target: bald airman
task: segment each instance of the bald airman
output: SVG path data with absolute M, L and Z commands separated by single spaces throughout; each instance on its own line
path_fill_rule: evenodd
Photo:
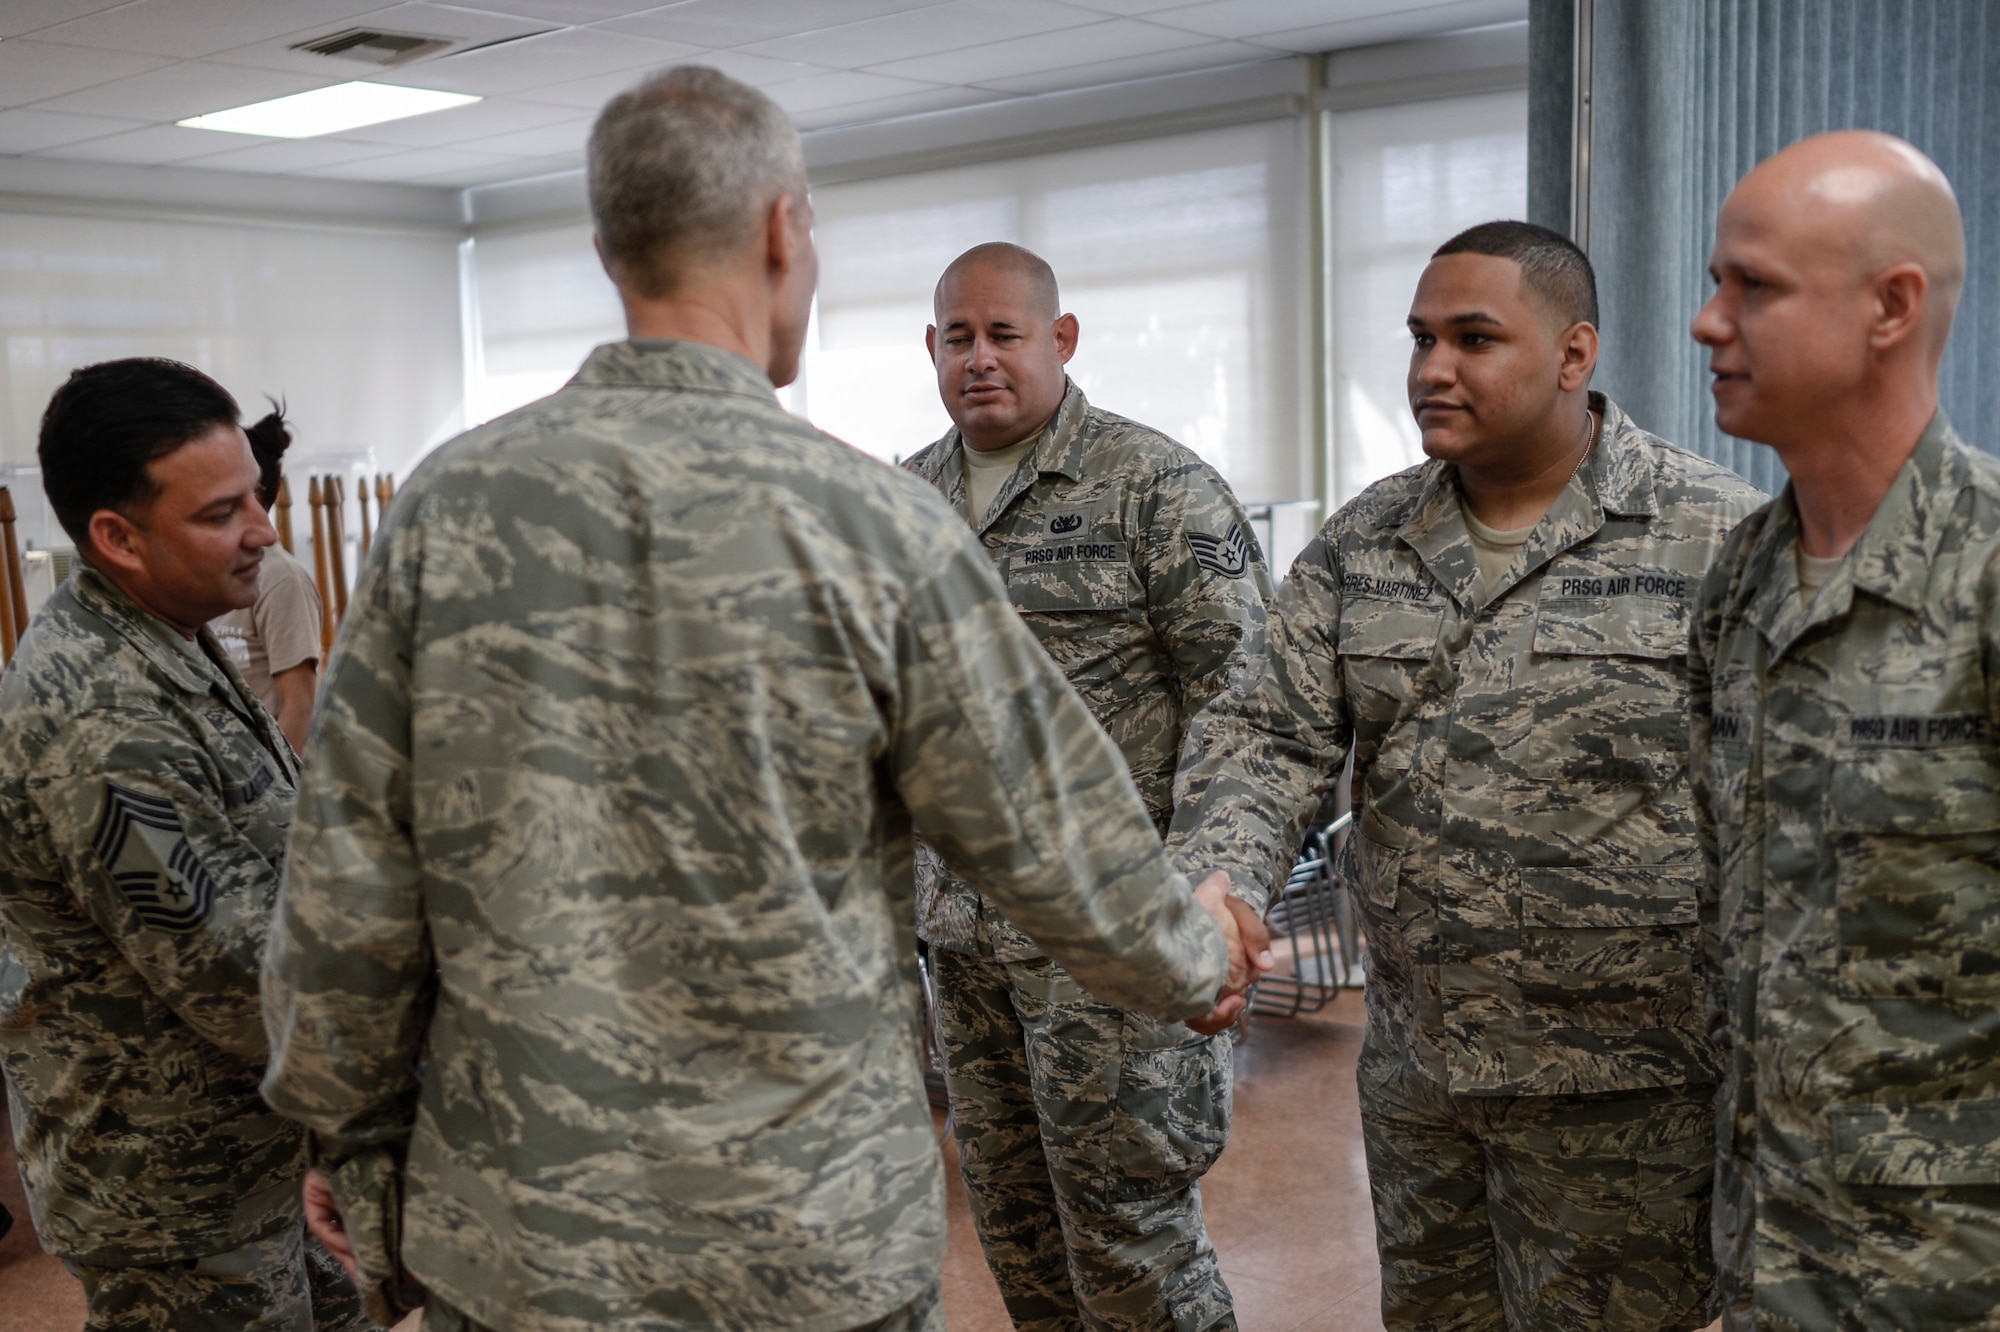
M 1922 152 L 1886 134 L 1842 131 L 1794 143 L 1746 176 L 1721 209 L 1710 265 L 1717 289 L 1692 326 L 1709 353 L 1719 426 L 1775 450 L 1792 477 L 1785 492 L 1738 527 L 1698 596 L 1691 649 L 1692 765 L 1709 873 L 1701 921 L 1719 987 L 1709 998 L 1712 1021 L 1727 1043 L 1719 1116 L 1716 1233 L 1730 1328 L 1986 1327 L 2000 1303 L 2000 738 L 2000 463 L 1968 447 L 1939 408 L 1938 375 L 1966 270 L 1962 224 L 1949 182 Z

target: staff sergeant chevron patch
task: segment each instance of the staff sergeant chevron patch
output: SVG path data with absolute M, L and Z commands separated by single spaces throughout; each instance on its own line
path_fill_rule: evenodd
M 1250 561 L 1250 548 L 1249 541 L 1240 523 L 1233 523 L 1227 534 L 1220 538 L 1202 533 L 1188 532 L 1187 538 L 1198 563 L 1208 570 L 1225 577 L 1238 578 L 1247 572 Z
M 213 880 L 189 844 L 172 803 L 109 783 L 104 811 L 93 839 L 93 849 L 142 921 L 153 928 L 179 933 L 198 929 L 209 914 L 214 894 Z

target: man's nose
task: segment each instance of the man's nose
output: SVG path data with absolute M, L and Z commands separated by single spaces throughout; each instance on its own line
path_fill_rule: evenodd
M 1447 385 L 1455 381 L 1455 361 L 1446 347 L 1440 342 L 1427 349 L 1419 349 L 1413 353 L 1412 377 L 1415 382 L 1425 387 L 1437 387 Z
M 253 512 L 252 519 L 245 534 L 244 545 L 249 548 L 260 549 L 277 544 L 279 537 L 268 513 L 261 504 L 252 503 Z
M 1699 310 L 1691 325 L 1691 334 L 1698 343 L 1707 346 L 1716 346 L 1728 340 L 1731 334 L 1731 325 L 1720 308 L 1721 294 L 1718 290 Z

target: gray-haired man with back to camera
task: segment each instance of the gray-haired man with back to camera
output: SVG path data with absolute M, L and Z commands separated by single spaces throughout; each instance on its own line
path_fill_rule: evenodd
M 372 1312 L 385 1323 L 424 1302 L 426 1329 L 937 1329 L 944 1228 L 939 1157 L 921 1083 L 910 894 L 913 826 L 1091 987 L 1158 1017 L 1226 1020 L 1238 1007 L 1259 925 L 1174 875 L 1120 759 L 1011 609 L 978 544 L 931 490 L 786 414 L 772 389 L 795 375 L 817 271 L 799 139 L 771 100 L 709 69 L 661 74 L 608 104 L 589 141 L 591 198 L 600 251 L 625 304 L 631 339 L 596 349 L 567 388 L 446 444 L 411 477 L 378 539 L 333 660 L 265 970 L 273 1105 L 310 1125 L 320 1170 L 308 1211 L 360 1269 Z

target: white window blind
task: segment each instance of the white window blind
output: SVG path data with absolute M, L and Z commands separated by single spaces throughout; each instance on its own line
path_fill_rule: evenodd
M 286 400 L 298 436 L 287 465 L 295 475 L 336 460 L 401 474 L 423 451 L 462 427 L 460 303 L 452 235 L 176 220 L 0 213 L 0 463 L 23 515 L 22 538 L 44 548 L 68 544 L 47 514 L 34 461 L 40 418 L 54 389 L 81 365 L 130 356 L 164 356 L 189 362 L 219 379 L 252 420 L 266 412 L 265 393 Z
M 1372 482 L 1423 460 L 1419 435 L 1408 406 L 1406 384 L 1411 343 L 1405 323 L 1418 279 L 1433 250 L 1456 233 L 1483 221 L 1526 216 L 1526 93 L 1513 91 L 1334 113 L 1327 117 L 1335 187 L 1331 221 L 1335 350 L 1335 502 L 1345 503 Z
M 814 423 L 880 457 L 908 456 L 950 428 L 923 345 L 935 280 L 953 257 L 983 240 L 1011 240 L 1042 254 L 1057 271 L 1064 309 L 1077 314 L 1082 331 L 1070 373 L 1094 404 L 1165 431 L 1218 467 L 1246 503 L 1310 496 L 1313 472 L 1303 428 L 1305 294 L 1300 126 L 1288 120 L 818 188 L 813 192 L 822 270 L 816 326 L 808 348 L 799 398 Z
M 482 236 L 468 244 L 464 283 L 467 294 L 468 333 L 465 360 L 465 391 L 468 421 L 483 422 L 555 391 L 573 375 L 593 346 L 625 337 L 623 310 L 593 248 L 591 226 L 583 224 Z

